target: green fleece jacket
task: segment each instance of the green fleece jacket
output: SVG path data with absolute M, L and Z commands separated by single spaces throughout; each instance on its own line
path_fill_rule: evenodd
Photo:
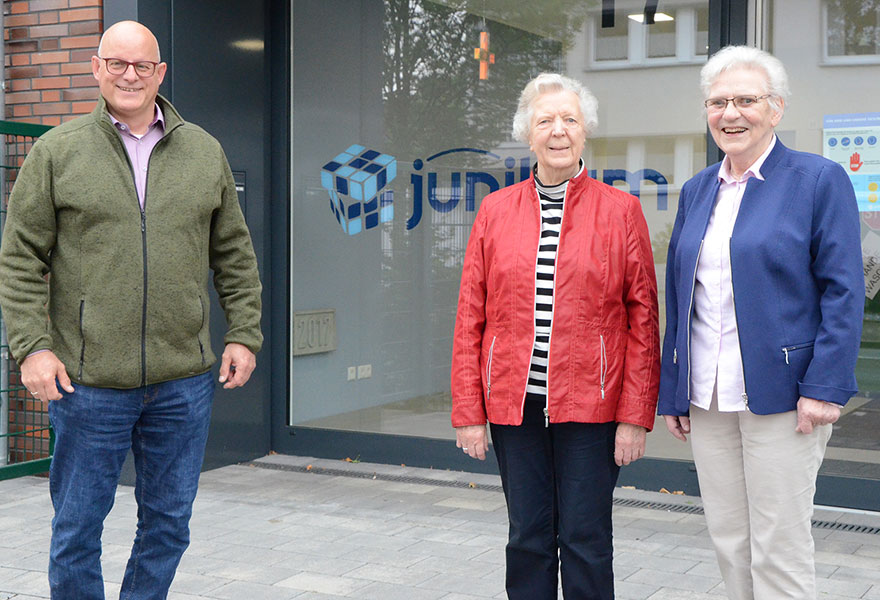
M 261 283 L 250 237 L 237 197 L 233 177 L 221 145 L 201 128 L 184 121 L 169 102 L 160 96 L 157 100 L 165 118 L 165 133 L 151 154 L 143 213 L 139 204 L 130 160 L 101 98 L 93 112 L 52 129 L 36 141 L 19 171 L 10 199 L 0 254 L 0 303 L 7 326 L 10 351 L 19 361 L 37 350 L 50 349 L 61 359 L 73 381 L 94 387 L 132 388 L 204 373 L 215 360 L 209 340 L 209 287 L 212 275 L 228 325 L 225 343 L 241 343 L 256 353 L 260 348 Z

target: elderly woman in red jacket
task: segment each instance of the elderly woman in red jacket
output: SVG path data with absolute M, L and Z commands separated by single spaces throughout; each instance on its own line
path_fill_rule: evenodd
M 564 598 L 613 599 L 611 512 L 613 491 L 620 467 L 643 456 L 646 434 L 653 426 L 659 377 L 659 343 L 656 283 L 648 231 L 638 198 L 588 177 L 581 156 L 587 136 L 597 124 L 597 99 L 579 82 L 557 74 L 542 74 L 525 85 L 512 130 L 538 157 L 530 179 L 491 194 L 483 200 L 473 225 L 464 261 L 453 347 L 451 386 L 453 399 L 452 418 L 459 447 L 472 458 L 484 459 L 489 447 L 486 426 L 488 420 L 508 507 L 510 526 L 507 550 L 506 592 L 511 600 L 556 600 L 560 562 Z

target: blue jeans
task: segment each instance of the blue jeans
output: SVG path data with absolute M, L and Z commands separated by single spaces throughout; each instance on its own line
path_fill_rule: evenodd
M 120 600 L 165 600 L 181 556 L 189 544 L 189 523 L 207 440 L 214 389 L 213 374 L 209 373 L 129 390 L 90 387 L 75 383 L 75 392 L 49 404 L 50 421 L 55 430 L 56 440 L 50 475 L 50 492 L 55 512 L 50 550 L 49 579 L 52 600 L 104 600 L 104 585 L 100 563 L 103 522 L 112 507 L 120 473 L 128 450 L 133 450 L 136 473 L 135 496 L 138 508 L 137 531 L 121 588 Z
M 519 426 L 491 425 L 492 440 L 498 462 L 509 514 L 509 539 L 506 549 L 506 588 L 509 600 L 557 600 L 558 571 L 561 565 L 563 597 L 569 600 L 614 600 L 614 588 L 612 561 L 612 497 L 619 470 L 613 459 L 617 423 L 558 423 L 545 426 L 541 403 L 525 401 L 523 424 Z

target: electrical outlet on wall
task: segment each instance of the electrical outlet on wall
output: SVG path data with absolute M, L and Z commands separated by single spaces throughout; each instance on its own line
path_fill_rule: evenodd
M 372 374 L 372 364 L 365 364 L 357 366 L 357 378 L 360 379 L 370 378 Z

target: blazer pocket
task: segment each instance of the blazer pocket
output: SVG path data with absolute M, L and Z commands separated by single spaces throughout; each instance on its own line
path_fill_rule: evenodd
M 813 357 L 814 340 L 811 341 L 788 345 L 781 348 L 785 362 L 788 366 L 791 383 L 796 386 L 803 377 Z

